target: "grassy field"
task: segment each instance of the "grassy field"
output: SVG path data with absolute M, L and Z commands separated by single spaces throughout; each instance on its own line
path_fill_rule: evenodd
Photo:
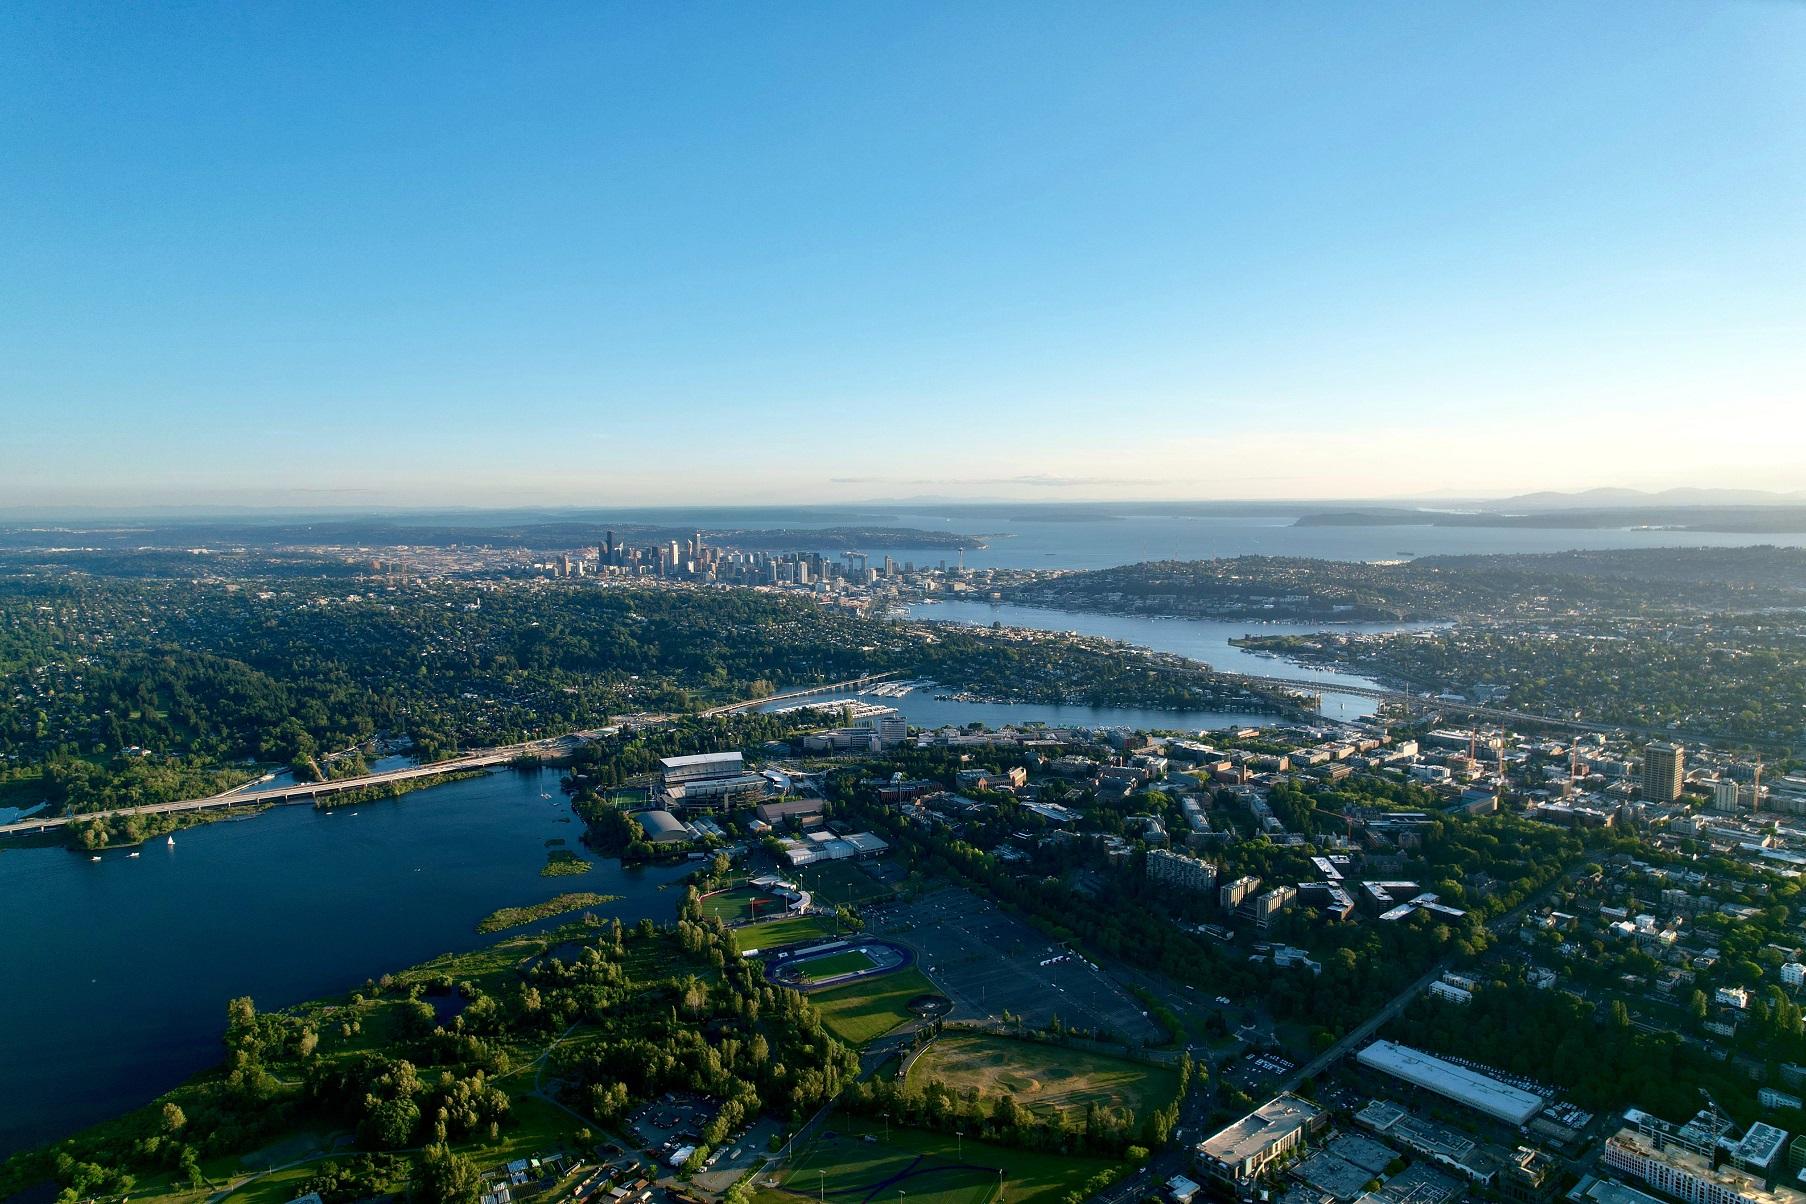
M 946 1034 L 937 1039 L 910 1068 L 911 1081 L 918 1084 L 936 1076 L 958 1091 L 975 1086 L 989 1094 L 1012 1091 L 1020 1104 L 1040 1112 L 1057 1107 L 1082 1107 L 1094 1100 L 1106 1107 L 1131 1109 L 1141 1117 L 1170 1102 L 1177 1093 L 1178 1079 L 1175 1071 L 1095 1053 L 1039 1043 L 969 1034 Z
M 933 984 L 919 969 L 909 969 L 833 988 L 810 995 L 810 1000 L 821 1010 L 824 1025 L 840 1039 L 855 1045 L 862 1045 L 885 1034 L 912 1018 L 905 1005 L 914 996 L 935 991 Z
M 817 896 L 820 902 L 833 905 L 846 904 L 857 904 L 890 897 L 892 892 L 853 865 L 842 862 L 832 862 L 827 864 L 803 867 L 795 871 L 797 882 Z
M 812 981 L 817 981 L 872 968 L 876 964 L 870 956 L 858 950 L 850 950 L 807 961 L 804 966 L 804 971 Z
M 837 1112 L 825 1127 L 837 1136 L 819 1138 L 798 1156 L 791 1169 L 779 1173 L 779 1188 L 760 1190 L 754 1204 L 801 1204 L 803 1197 L 839 1204 L 1044 1204 L 1054 1204 L 1112 1162 L 1007 1148 L 915 1130 L 885 1128 L 881 1123 Z M 879 1138 L 875 1143 L 862 1140 L 867 1134 Z
M 831 936 L 833 932 L 833 921 L 811 916 L 807 916 L 731 929 L 737 950 L 757 949 L 768 950 L 799 942 Z

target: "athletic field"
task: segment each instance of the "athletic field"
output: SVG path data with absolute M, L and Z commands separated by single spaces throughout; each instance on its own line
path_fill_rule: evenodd
M 1019 1103 L 1037 1112 L 1057 1107 L 1082 1109 L 1093 1100 L 1107 1108 L 1130 1108 L 1140 1118 L 1169 1103 L 1177 1094 L 1178 1080 L 1176 1071 L 1115 1057 L 1055 1045 L 970 1034 L 944 1034 L 931 1044 L 910 1067 L 910 1083 L 920 1085 L 935 1076 L 959 1092 L 974 1086 L 993 1096 L 1009 1090 Z
M 1072 1157 L 996 1146 L 913 1129 L 888 1128 L 878 1121 L 837 1112 L 824 1125 L 835 1137 L 819 1136 L 787 1167 L 776 1171 L 777 1189 L 764 1187 L 771 1174 L 761 1174 L 755 1204 L 803 1204 L 808 1198 L 832 1204 L 1053 1204 L 1112 1163 L 1106 1160 Z
M 822 1013 L 824 1025 L 836 1036 L 849 1044 L 863 1045 L 914 1018 L 905 1005 L 917 995 L 935 992 L 935 987 L 921 971 L 912 967 L 897 972 L 855 981 L 843 986 L 829 988 L 809 995 L 810 1000 Z
M 733 928 L 730 932 L 737 950 L 743 953 L 751 948 L 764 952 L 805 941 L 824 938 L 833 935 L 833 920 L 810 916 L 793 918 Z
M 709 895 L 700 901 L 705 916 L 719 918 L 730 924 L 751 919 L 767 919 L 785 914 L 787 905 L 785 901 L 756 888 L 743 886 Z

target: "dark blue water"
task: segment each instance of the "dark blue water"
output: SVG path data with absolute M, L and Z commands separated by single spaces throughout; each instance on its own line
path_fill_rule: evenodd
M 0 1157 L 142 1104 L 219 1058 L 227 999 L 247 994 L 267 1010 L 354 988 L 369 978 L 499 938 L 477 936 L 476 923 L 498 907 L 531 904 L 570 890 L 621 895 L 625 900 L 596 910 L 628 921 L 672 918 L 679 892 L 658 888 L 685 875 L 685 868 L 624 872 L 617 861 L 600 861 L 585 875 L 542 879 L 547 840 L 562 837 L 576 847 L 579 830 L 551 772 L 507 772 L 415 792 L 393 801 L 322 811 L 296 805 L 177 832 L 173 848 L 159 838 L 134 858 L 114 851 L 98 862 L 55 848 L 0 850 L 0 1120 Z

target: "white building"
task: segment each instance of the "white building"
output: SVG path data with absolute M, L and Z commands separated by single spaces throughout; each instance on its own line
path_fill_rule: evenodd
M 1392 1075 L 1416 1086 L 1435 1092 L 1514 1126 L 1523 1125 L 1543 1108 L 1545 1101 L 1541 1097 L 1420 1051 L 1380 1039 L 1363 1048 L 1356 1057 L 1360 1064 Z
M 1309 1133 L 1323 1126 L 1329 1115 L 1315 1103 L 1287 1093 L 1276 1098 L 1197 1145 L 1194 1149 L 1198 1165 L 1208 1176 L 1239 1186 L 1258 1178 L 1266 1168 L 1287 1155 L 1302 1148 Z
M 1605 1165 L 1621 1173 L 1635 1177 L 1686 1204 L 1806 1204 L 1806 1195 L 1783 1187 L 1768 1189 L 1756 1174 L 1727 1165 L 1714 1168 L 1710 1158 L 1673 1141 L 1661 1142 L 1628 1126 L 1607 1140 L 1602 1156 Z

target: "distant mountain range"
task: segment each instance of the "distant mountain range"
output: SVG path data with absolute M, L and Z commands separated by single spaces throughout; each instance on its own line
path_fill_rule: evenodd
M 1633 507 L 1712 506 L 1783 506 L 1806 505 L 1806 491 L 1779 493 L 1761 490 L 1696 488 L 1684 487 L 1655 492 L 1618 488 L 1599 488 L 1572 493 L 1546 491 L 1527 494 L 1481 503 L 1488 510 L 1539 509 L 1595 509 Z

